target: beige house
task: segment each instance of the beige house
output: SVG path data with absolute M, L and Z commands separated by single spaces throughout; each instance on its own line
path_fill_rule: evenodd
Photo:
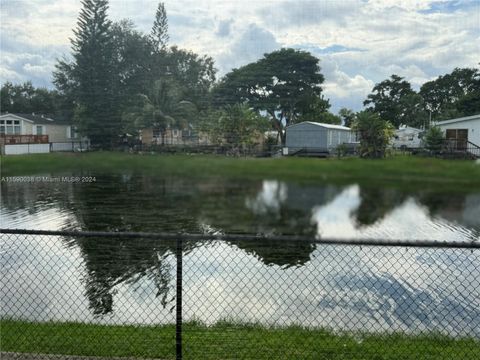
M 143 145 L 209 145 L 210 142 L 206 134 L 200 133 L 195 135 L 192 130 L 186 129 L 167 128 L 163 132 L 158 128 L 145 128 L 140 130 L 139 135 L 140 140 Z
M 140 131 L 140 139 L 142 144 L 151 145 L 180 145 L 184 144 L 183 139 L 183 134 L 182 130 L 169 128 L 162 132 L 159 128 L 145 128 Z
M 70 123 L 52 118 L 44 115 L 17 113 L 5 113 L 0 116 L 0 143 L 2 154 L 43 153 L 53 151 L 75 151 L 88 148 L 88 139 L 80 137 Z

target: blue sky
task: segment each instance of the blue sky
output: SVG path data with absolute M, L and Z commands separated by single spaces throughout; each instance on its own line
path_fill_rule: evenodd
M 257 59 L 265 53 L 284 47 L 291 47 L 308 50 L 321 59 L 322 72 L 325 76 L 324 93 L 330 98 L 334 113 L 344 106 L 359 111 L 363 101 L 375 84 L 394 73 L 407 78 L 416 89 L 424 82 L 451 71 L 455 67 L 477 66 L 480 61 L 480 0 L 429 1 L 425 0 L 290 0 L 239 1 L 218 0 L 166 0 L 165 4 L 169 18 L 171 43 L 214 58 L 220 75 Z M 0 81 L 22 82 L 30 79 L 36 86 L 52 87 L 51 74 L 57 59 L 69 53 L 69 42 L 80 8 L 80 2 L 76 0 L 0 0 L 1 7 L 0 18 Z M 141 31 L 150 31 L 158 1 L 148 0 L 110 0 L 110 16 L 114 21 L 130 17 Z

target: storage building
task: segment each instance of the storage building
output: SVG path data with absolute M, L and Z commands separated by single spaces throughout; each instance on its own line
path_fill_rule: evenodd
M 344 126 L 321 123 L 306 121 L 286 127 L 286 149 L 283 153 L 291 155 L 299 152 L 312 153 L 322 153 L 329 154 L 335 151 L 338 146 L 342 144 L 351 145 L 357 141 L 354 132 L 349 128 Z

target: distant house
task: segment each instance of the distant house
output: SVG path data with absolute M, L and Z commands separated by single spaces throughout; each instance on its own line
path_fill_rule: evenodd
M 422 135 L 424 130 L 419 129 L 403 125 L 399 129 L 395 130 L 394 138 L 391 145 L 395 148 L 417 148 L 421 147 L 422 143 Z
M 1 154 L 47 153 L 53 151 L 73 151 L 88 148 L 88 140 L 79 136 L 75 129 L 75 127 L 68 122 L 52 118 L 44 115 L 19 113 L 5 113 L 0 116 L 0 138 Z
M 452 147 L 460 150 L 472 147 L 480 147 L 480 114 L 471 116 L 458 118 L 437 122 L 435 124 L 444 132 L 447 142 Z
M 153 127 L 144 128 L 139 131 L 139 138 L 143 146 L 144 145 L 206 145 L 210 144 L 208 137 L 204 134 L 195 132 L 191 127 L 185 129 L 173 128 L 169 127 L 162 131 L 162 129 Z
M 142 144 L 151 145 L 174 145 L 183 144 L 183 134 L 182 130 L 178 129 L 168 128 L 163 131 L 159 128 L 145 128 L 140 130 L 140 139 Z
M 343 144 L 348 145 L 354 144 L 356 141 L 355 133 L 349 128 L 344 126 L 321 123 L 306 121 L 286 127 L 286 148 L 283 153 L 291 155 L 300 151 L 312 153 L 322 153 L 329 154 L 335 151 L 339 145 Z

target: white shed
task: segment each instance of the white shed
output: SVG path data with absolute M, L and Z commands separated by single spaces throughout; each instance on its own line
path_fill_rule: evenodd
M 480 147 L 480 114 L 476 115 L 453 119 L 437 122 L 435 125 L 439 127 L 444 132 L 446 139 L 450 141 L 455 147 L 467 149 L 473 147 Z
M 349 128 L 344 126 L 321 123 L 306 121 L 286 127 L 286 146 L 288 154 L 291 154 L 304 149 L 307 151 L 331 153 L 333 151 L 341 144 L 351 144 L 355 142 L 356 138 L 354 132 Z

